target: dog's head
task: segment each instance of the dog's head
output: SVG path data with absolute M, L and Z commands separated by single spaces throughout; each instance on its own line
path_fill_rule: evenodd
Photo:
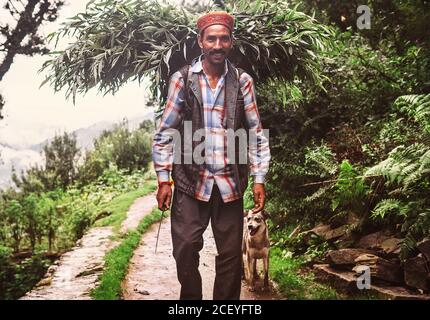
M 261 211 L 257 213 L 253 213 L 253 212 L 254 211 L 250 210 L 248 211 L 244 211 L 245 225 L 244 227 L 247 228 L 247 231 L 251 237 L 265 232 L 267 227 L 266 221 L 269 216 L 268 215 L 265 211 Z

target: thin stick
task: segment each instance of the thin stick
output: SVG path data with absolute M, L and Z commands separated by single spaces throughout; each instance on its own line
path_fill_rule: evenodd
M 328 183 L 341 181 L 346 180 L 350 180 L 348 179 L 344 178 L 342 179 L 338 179 L 328 180 L 317 182 L 310 183 L 299 185 L 299 187 L 303 187 L 307 186 L 324 184 Z M 360 175 L 354 178 L 370 178 L 383 176 L 381 174 L 377 174 L 375 175 Z
M 164 211 L 161 211 L 161 216 L 158 229 L 156 243 L 155 249 L 155 253 L 157 253 L 157 249 L 158 245 L 159 235 L 161 227 L 163 216 Z

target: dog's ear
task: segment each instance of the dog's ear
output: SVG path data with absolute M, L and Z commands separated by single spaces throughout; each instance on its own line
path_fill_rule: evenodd
M 243 212 L 243 216 L 245 217 L 249 214 L 248 213 L 245 209 Z
M 263 218 L 266 220 L 272 217 L 270 215 L 267 211 L 263 210 L 262 213 Z

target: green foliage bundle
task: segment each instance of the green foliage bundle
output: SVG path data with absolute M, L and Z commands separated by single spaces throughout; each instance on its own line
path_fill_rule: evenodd
M 195 24 L 198 14 L 194 14 L 184 8 L 163 4 L 153 0 L 125 1 L 108 0 L 106 1 L 91 1 L 87 6 L 86 12 L 76 15 L 55 34 L 50 38 L 58 38 L 67 35 L 75 35 L 77 39 L 68 49 L 56 53 L 55 57 L 45 63 L 43 68 L 50 71 L 45 82 L 50 82 L 56 91 L 67 88 L 67 96 L 86 92 L 91 88 L 98 85 L 100 92 L 115 92 L 128 80 L 141 80 L 145 75 L 150 78 L 152 95 L 161 98 L 165 97 L 169 76 L 201 53 L 197 43 Z M 239 1 L 226 8 L 237 18 L 234 34 L 236 44 L 230 58 L 253 75 L 260 83 L 269 78 L 275 78 L 291 80 L 296 76 L 312 81 L 317 84 L 321 84 L 320 62 L 317 58 L 318 53 L 326 48 L 330 34 L 329 28 L 317 23 L 313 18 L 289 7 L 286 1 L 276 3 L 260 0 L 256 2 Z

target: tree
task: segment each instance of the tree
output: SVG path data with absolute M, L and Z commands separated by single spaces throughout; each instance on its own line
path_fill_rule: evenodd
M 24 220 L 22 206 L 18 200 L 11 200 L 8 204 L 5 209 L 5 213 L 8 224 L 12 238 L 14 242 L 13 243 L 14 252 L 19 252 L 20 244 L 22 239 L 24 235 Z
M 55 199 L 57 199 L 60 197 L 60 193 L 57 189 L 57 191 L 52 191 L 48 193 L 42 194 L 38 203 L 38 211 L 43 215 L 42 219 L 43 223 L 43 229 L 48 239 L 48 251 L 52 252 L 53 245 L 55 241 L 57 230 L 59 224 L 58 213 L 56 209 Z
M 0 120 L 3 119 L 2 112 L 2 110 L 4 106 L 4 99 L 2 95 L 0 95 Z
M 428 47 L 428 40 L 430 37 L 430 1 L 420 0 L 378 0 L 356 1 L 332 0 L 307 0 L 303 1 L 295 0 L 293 1 L 301 4 L 308 13 L 315 13 L 318 18 L 325 22 L 334 24 L 344 31 L 350 29 L 356 32 L 360 32 L 369 39 L 374 49 L 379 48 L 380 42 L 388 40 L 394 45 L 398 53 L 403 53 L 410 44 L 420 44 Z M 368 30 L 358 30 L 356 22 L 361 13 L 357 13 L 357 8 L 361 5 L 367 5 L 370 10 L 371 28 Z
M 13 166 L 12 171 L 11 179 L 15 184 L 24 194 L 35 193 L 39 194 L 46 190 L 54 190 L 57 184 L 54 177 L 52 173 L 47 172 L 43 167 L 36 164 L 35 166 L 31 167 L 25 171 L 21 170 L 20 176 L 19 178 Z
M 155 126 L 153 121 L 148 119 L 139 124 L 139 129 L 141 129 L 149 133 L 153 133 L 154 129 L 155 131 Z
M 44 21 L 52 22 L 56 20 L 58 16 L 58 11 L 63 5 L 65 1 L 57 0 L 6 0 L 2 7 L 7 11 L 7 17 L 5 21 L 10 20 L 13 22 L 0 22 L 0 82 L 9 70 L 17 54 L 32 56 L 36 54 L 46 54 L 49 50 L 44 46 L 45 40 L 37 31 Z M 1 112 L 4 102 L 0 94 L 0 119 L 2 119 Z
M 77 146 L 76 136 L 70 135 L 65 132 L 62 136 L 55 136 L 51 144 L 44 146 L 45 162 L 45 169 L 49 172 L 54 172 L 56 177 L 59 178 L 60 185 L 63 189 L 74 181 L 76 174 L 76 165 L 77 157 L 79 154 L 79 149 Z
M 15 27 L 10 24 L 0 25 L 0 36 L 5 40 L 0 43 L 0 52 L 4 53 L 4 57 L 0 65 L 0 81 L 1 81 L 13 62 L 15 56 L 18 54 L 33 56 L 35 54 L 44 54 L 50 51 L 44 45 L 44 39 L 38 34 L 38 30 L 43 21 L 47 21 L 51 22 L 56 20 L 58 16 L 58 10 L 65 2 L 58 0 L 29 0 L 25 1 L 7 0 L 4 8 L 8 11 L 10 15 L 16 22 Z
M 28 235 L 32 252 L 34 252 L 37 240 L 39 240 L 39 244 L 41 241 L 42 233 L 42 229 L 41 227 L 42 223 L 40 213 L 37 205 L 38 199 L 35 194 L 29 194 L 23 199 L 22 203 L 22 207 L 23 215 L 25 218 L 24 222 L 26 234 Z
M 44 191 L 51 191 L 58 187 L 64 189 L 75 181 L 77 173 L 76 168 L 80 150 L 77 146 L 76 137 L 65 132 L 62 136 L 55 136 L 51 143 L 46 145 L 44 148 L 45 163 L 44 167 L 35 166 L 27 170 L 26 172 L 22 171 L 19 178 L 15 172 L 13 172 L 12 177 L 13 182 L 25 193 L 32 193 L 30 192 L 40 193 Z

